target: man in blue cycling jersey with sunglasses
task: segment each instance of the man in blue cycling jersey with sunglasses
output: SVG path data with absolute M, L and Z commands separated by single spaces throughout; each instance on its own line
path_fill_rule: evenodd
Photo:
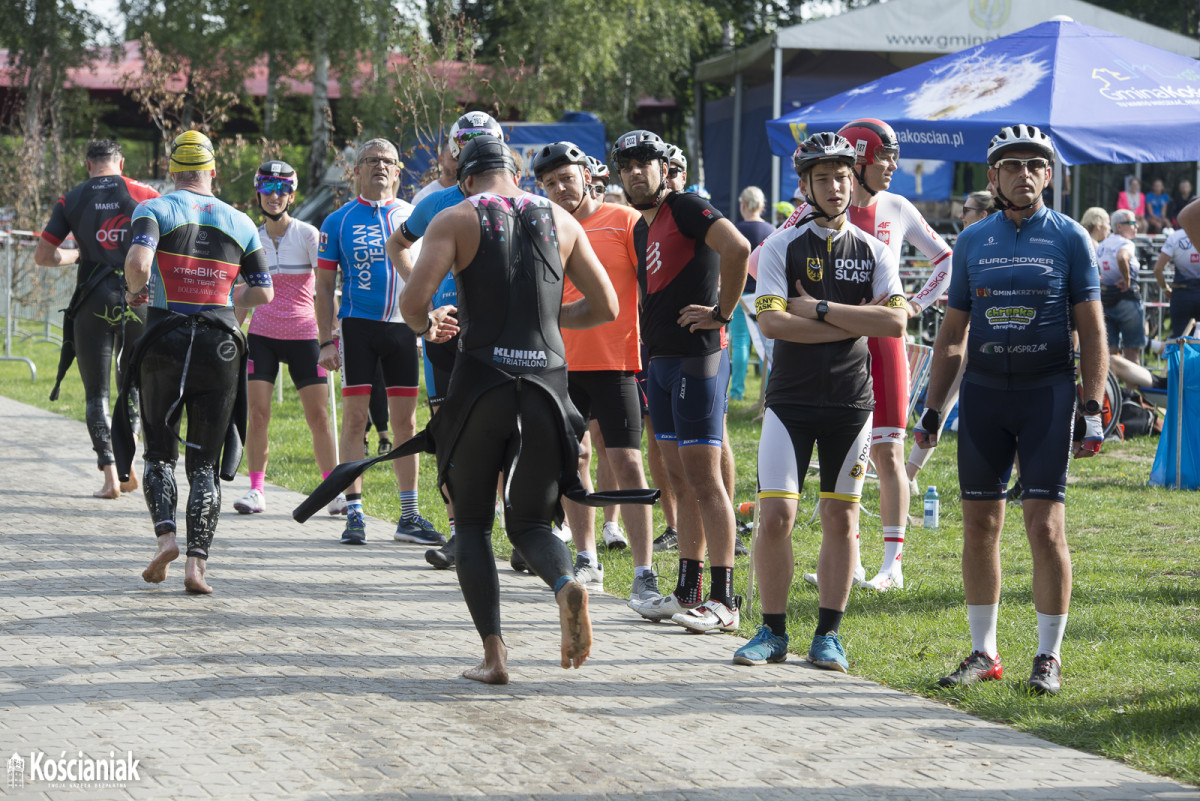
M 1107 372 L 1107 354 L 1096 257 L 1080 224 L 1042 205 L 1042 191 L 1051 179 L 1054 150 L 1050 137 L 1032 125 L 1006 126 L 990 141 L 988 176 L 1002 211 L 964 230 L 956 243 L 946 317 L 937 339 L 926 408 L 913 434 L 922 448 L 936 445 L 943 402 L 961 362 L 967 360 L 961 388 L 958 454 L 964 535 L 963 578 L 973 649 L 956 670 L 938 681 L 949 688 L 1003 677 L 996 639 L 1000 585 L 999 542 L 1005 514 L 1005 492 L 1015 456 L 1019 456 L 1024 490 L 1022 509 L 1033 562 L 1033 595 L 1038 621 L 1038 646 L 1027 688 L 1036 694 L 1054 694 L 1061 688 L 1060 649 L 1071 596 L 1072 568 L 1065 536 L 1065 487 L 1069 459 L 1096 455 L 1103 440 L 1100 400 Z M 1078 330 L 1084 430 L 1072 446 L 1076 417 L 1076 372 L 1071 327 Z

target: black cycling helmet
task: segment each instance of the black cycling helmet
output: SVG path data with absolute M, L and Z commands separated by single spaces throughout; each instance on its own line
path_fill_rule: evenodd
M 540 180 L 544 174 L 565 165 L 578 165 L 588 169 L 589 165 L 588 157 L 572 142 L 556 142 L 542 147 L 534 152 L 531 162 L 531 169 L 536 179 Z
M 255 176 L 255 187 L 257 191 L 263 183 L 272 179 L 290 184 L 293 192 L 298 187 L 298 180 L 296 172 L 287 162 L 279 160 L 270 160 L 260 165 Z
M 286 162 L 279 160 L 270 160 L 259 166 L 254 179 L 256 198 L 275 190 L 287 190 L 283 194 L 291 194 L 295 192 L 298 186 L 298 178 L 295 170 Z M 273 220 L 279 220 L 287 211 L 286 206 L 283 212 L 276 214 L 267 211 L 262 207 L 261 200 L 256 200 L 262 213 Z M 269 188 L 264 192 L 264 188 Z
M 793 155 L 793 162 L 797 175 L 806 180 L 805 176 L 815 166 L 822 163 L 831 163 L 842 164 L 853 170 L 856 160 L 856 149 L 841 135 L 831 132 L 821 132 L 812 135 L 799 144 Z M 811 195 L 806 195 L 805 199 L 814 210 L 807 218 L 821 217 L 831 219 L 845 212 L 844 208 L 833 215 L 828 214 Z
M 838 134 L 830 132 L 820 132 L 812 135 L 798 145 L 793 155 L 793 164 L 797 175 L 801 176 L 817 164 L 829 162 L 841 163 L 853 167 L 856 161 L 856 150 L 845 138 Z
M 845 138 L 856 148 L 856 164 L 859 168 L 855 174 L 859 183 L 870 195 L 874 196 L 878 191 L 868 185 L 865 175 L 865 167 L 875 163 L 878 153 L 882 152 L 898 155 L 900 149 L 898 139 L 894 131 L 888 123 L 874 118 L 863 118 L 851 122 L 839 129 L 838 134 Z
M 648 130 L 637 129 L 624 134 L 615 141 L 610 153 L 610 160 L 619 170 L 623 161 L 630 159 L 646 162 L 658 160 L 667 161 L 669 153 L 669 146 L 656 134 Z
M 517 171 L 511 151 L 499 138 L 486 134 L 481 134 L 472 138 L 462 146 L 459 156 L 457 179 L 460 184 L 469 176 L 496 169 L 506 169 L 515 175 Z
M 610 161 L 619 171 L 630 158 L 645 163 L 656 161 L 661 162 L 662 170 L 659 187 L 652 201 L 647 204 L 630 204 L 634 208 L 640 210 L 655 208 L 661 201 L 666 189 L 666 170 L 669 165 L 669 146 L 655 133 L 640 128 L 623 134 L 615 141 L 610 153 Z
M 1042 156 L 1049 162 L 1053 163 L 1055 157 L 1053 143 L 1048 135 L 1035 126 L 1024 124 L 1018 124 L 1011 126 L 1005 126 L 990 142 L 987 154 L 987 162 L 991 168 L 1007 153 L 1019 150 L 1031 150 Z M 1022 211 L 1036 206 L 1042 200 L 1039 194 L 1033 201 L 1023 206 L 1016 206 L 1004 196 L 997 182 L 996 187 L 996 206 L 1003 210 Z

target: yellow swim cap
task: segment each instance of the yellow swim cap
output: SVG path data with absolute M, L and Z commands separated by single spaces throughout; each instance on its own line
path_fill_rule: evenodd
M 780 201 L 775 206 L 775 212 L 780 216 L 784 218 L 790 217 L 795 212 L 795 206 L 791 203 L 787 201 Z
M 172 144 L 169 169 L 170 173 L 213 170 L 215 166 L 214 150 L 211 141 L 202 133 L 193 130 L 184 132 L 177 137 Z

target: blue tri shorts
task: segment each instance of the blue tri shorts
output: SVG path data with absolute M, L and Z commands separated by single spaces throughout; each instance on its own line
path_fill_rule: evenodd
M 728 352 L 724 349 L 704 356 L 686 357 L 659 357 L 651 360 L 647 371 L 646 392 L 650 418 L 657 440 L 675 440 L 679 446 L 703 444 L 721 447 L 723 438 L 724 418 L 727 409 L 730 368 Z
M 1004 499 L 1015 456 L 1020 458 L 1022 497 L 1065 502 L 1066 479 L 1071 450 L 1077 392 L 1074 381 L 1068 380 L 1037 388 L 1003 389 L 982 386 L 963 379 L 959 402 L 958 465 L 962 500 L 999 500 Z

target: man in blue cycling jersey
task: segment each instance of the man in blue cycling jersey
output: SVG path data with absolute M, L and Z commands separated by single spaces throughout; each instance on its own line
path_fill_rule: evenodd
M 1039 644 L 1027 686 L 1033 693 L 1054 694 L 1061 688 L 1060 650 L 1071 596 L 1072 568 L 1065 536 L 1065 489 L 1069 455 L 1081 458 L 1096 455 L 1103 440 L 1099 403 L 1108 369 L 1097 260 L 1082 226 L 1042 205 L 1042 191 L 1051 179 L 1054 150 L 1050 138 L 1034 126 L 1021 124 L 1003 128 L 990 142 L 988 176 L 1002 211 L 964 230 L 955 246 L 947 313 L 937 339 L 926 407 L 914 433 L 922 448 L 936 445 L 942 405 L 961 362 L 968 360 L 961 387 L 958 456 L 964 532 L 963 578 L 973 649 L 956 670 L 939 680 L 941 687 L 962 686 L 1003 677 L 996 639 L 1000 582 L 999 542 L 1005 514 L 1005 494 L 1015 455 L 1020 457 L 1023 490 L 1022 509 L 1034 567 L 1033 596 L 1037 612 Z M 1072 322 L 1079 336 L 1084 432 L 1071 448 L 1076 418 L 1076 373 L 1072 340 Z
M 342 369 L 343 427 L 338 451 L 343 462 L 362 457 L 372 383 L 378 367 L 382 369 L 395 442 L 404 442 L 415 433 L 418 386 L 418 354 L 415 337 L 401 318 L 398 299 L 408 274 L 392 264 L 385 251 L 385 240 L 412 212 L 411 204 L 394 197 L 401 162 L 393 144 L 385 139 L 372 139 L 359 147 L 354 168 L 358 197 L 333 212 L 322 224 L 319 237 L 315 304 L 320 352 L 318 364 L 327 370 Z M 442 545 L 446 539 L 420 513 L 418 503 L 418 461 L 415 455 L 395 459 L 393 465 L 398 482 L 401 511 L 394 540 L 427 545 Z M 347 523 L 340 543 L 363 546 L 366 540 L 360 478 L 347 491 Z M 342 273 L 340 306 L 337 313 L 341 336 L 333 336 L 335 281 L 338 271 Z

